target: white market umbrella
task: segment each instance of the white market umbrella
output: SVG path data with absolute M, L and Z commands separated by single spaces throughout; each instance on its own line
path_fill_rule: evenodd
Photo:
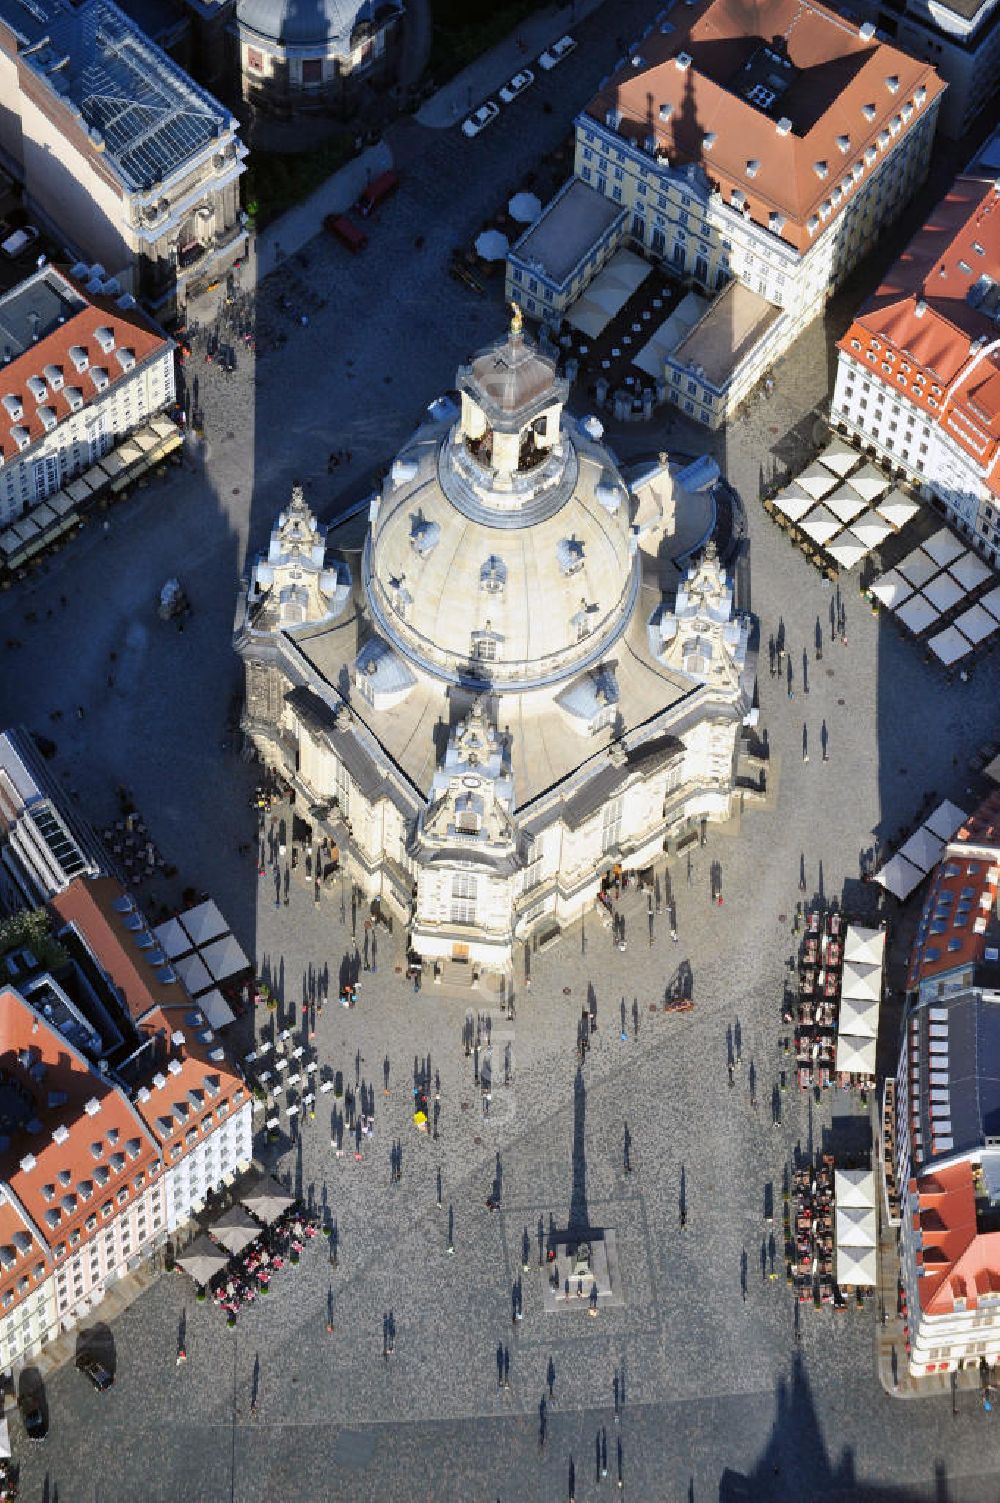
M 175 1261 L 199 1286 L 205 1287 L 216 1274 L 226 1267 L 229 1255 L 221 1251 L 206 1234 L 201 1234 L 192 1243 Z
M 181 924 L 196 945 L 202 945 L 228 930 L 229 926 L 214 902 L 209 899 L 180 915 Z
M 844 948 L 844 960 L 864 964 L 882 964 L 885 944 L 885 930 L 849 925 L 846 930 Z
M 942 567 L 946 567 L 953 561 L 960 557 L 966 551 L 965 546 L 949 528 L 942 528 L 922 544 L 923 549 Z
M 988 566 L 980 559 L 969 551 L 949 563 L 949 573 L 954 576 L 966 591 L 971 593 L 981 584 L 990 577 L 991 572 Z
M 929 639 L 928 646 L 945 666 L 949 666 L 965 657 L 971 650 L 971 644 L 955 626 L 950 626 Z
M 922 592 L 941 614 L 946 613 L 965 599 L 965 592 L 960 585 L 951 575 L 949 571 L 944 571 L 922 587 Z
M 252 1191 L 240 1197 L 240 1203 L 260 1221 L 269 1224 L 273 1222 L 290 1206 L 294 1203 L 294 1198 L 283 1190 L 276 1180 L 270 1177 Z
M 848 476 L 847 484 L 857 492 L 865 502 L 870 504 L 882 496 L 889 490 L 890 482 L 886 476 L 873 465 L 867 462 Z
M 871 593 L 878 601 L 889 609 L 894 610 L 913 594 L 913 587 L 895 570 L 889 570 L 870 585 Z
M 916 593 L 897 610 L 897 618 L 915 635 L 920 635 L 940 620 L 940 614 L 922 594 Z
M 844 484 L 824 498 L 824 504 L 845 524 L 852 522 L 854 518 L 862 514 L 866 509 L 865 502 L 848 484 Z
M 846 530 L 827 546 L 827 551 L 832 558 L 846 570 L 853 568 L 869 551 L 850 530 Z
M 876 509 L 896 530 L 900 530 L 920 509 L 920 505 L 897 488 L 879 500 Z
M 944 800 L 924 822 L 928 829 L 944 841 L 949 841 L 965 823 L 968 817 L 965 811 L 949 800 Z
M 533 193 L 522 191 L 515 194 L 508 202 L 508 212 L 513 219 L 520 223 L 530 224 L 539 218 L 542 208 L 539 198 Z
M 875 875 L 874 880 L 896 897 L 902 901 L 924 880 L 926 875 L 899 854 L 892 857 Z
M 841 1034 L 837 1041 L 835 1064 L 835 1071 L 853 1074 L 870 1075 L 875 1074 L 876 1040 L 872 1038 Z
M 209 1227 L 210 1236 L 232 1255 L 237 1255 L 261 1234 L 260 1224 L 242 1207 L 235 1204 L 213 1224 Z
M 915 587 L 919 589 L 940 571 L 940 566 L 926 553 L 921 548 L 917 548 L 897 564 L 898 571 Z
M 843 1207 L 837 1202 L 836 1211 L 836 1237 L 838 1246 L 853 1248 L 875 1247 L 876 1239 L 876 1223 L 874 1209 L 870 1207 Z
M 842 1248 L 837 1246 L 836 1277 L 838 1285 L 842 1287 L 873 1287 L 877 1281 L 876 1252 L 874 1248 Z
M 506 236 L 496 229 L 490 229 L 480 234 L 475 241 L 475 252 L 483 261 L 503 261 L 506 257 L 510 246 Z
M 800 524 L 801 530 L 823 547 L 841 530 L 841 523 L 822 505 L 816 507 Z
M 190 996 L 194 997 L 212 985 L 213 978 L 197 952 L 173 961 L 174 968 Z
M 821 465 L 814 463 L 797 477 L 796 484 L 816 500 L 821 500 L 837 487 L 836 477 Z
M 876 1195 L 874 1171 L 870 1169 L 844 1169 L 836 1168 L 834 1190 L 836 1208 L 866 1210 L 874 1212 Z
M 980 598 L 978 604 L 989 612 L 989 613 L 1000 621 L 1000 586 L 997 586 Z
M 797 482 L 793 482 L 775 497 L 772 504 L 776 509 L 780 511 L 792 521 L 797 523 L 815 504 L 815 498 L 806 492 Z
M 877 1037 L 879 1013 L 879 1003 L 854 997 L 841 997 L 838 1028 L 841 1033 L 856 1037 Z
M 877 1003 L 881 1000 L 882 980 L 882 966 L 856 962 L 844 962 L 841 990 L 842 999 L 846 998 Z
M 926 872 L 930 872 L 940 859 L 944 851 L 944 841 L 927 829 L 926 825 L 921 825 L 900 848 L 900 854 L 915 866 Z
M 173 960 L 192 949 L 192 941 L 176 918 L 170 918 L 153 930 L 153 935 L 157 943 L 169 960 Z
M 851 532 L 870 550 L 876 548 L 892 531 L 888 522 L 873 510 L 869 510 L 851 522 Z
M 232 934 L 228 934 L 203 948 L 200 954 L 214 981 L 222 981 L 249 968 L 249 962 L 244 952 Z
M 819 455 L 820 463 L 842 479 L 856 468 L 861 459 L 861 455 L 841 438 L 835 437 Z
M 974 605 L 957 618 L 956 625 L 961 631 L 976 646 L 997 630 L 997 623 L 989 613 L 978 605 Z

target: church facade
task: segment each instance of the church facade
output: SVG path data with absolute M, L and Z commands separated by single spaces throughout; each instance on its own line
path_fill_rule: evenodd
M 296 487 L 241 595 L 234 641 L 246 667 L 245 731 L 261 757 L 295 788 L 299 814 L 344 850 L 352 879 L 406 920 L 411 951 L 440 970 L 509 972 L 516 943 L 573 921 L 595 902 L 602 880 L 612 868 L 643 870 L 703 820 L 727 819 L 735 810 L 741 727 L 754 718 L 755 666 L 749 619 L 736 611 L 730 582 L 709 538 L 692 559 L 672 546 L 692 509 L 711 507 L 710 498 L 685 491 L 681 467 L 665 461 L 638 481 L 627 481 L 594 418 L 576 419 L 565 408 L 567 385 L 522 332 L 516 317 L 509 333 L 458 371 L 459 407 L 445 399 L 433 404 L 373 498 L 364 535 L 319 526 Z

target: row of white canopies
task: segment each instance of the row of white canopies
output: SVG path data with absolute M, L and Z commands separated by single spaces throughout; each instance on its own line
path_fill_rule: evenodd
M 218 988 L 220 983 L 250 968 L 250 963 L 216 904 L 209 899 L 158 926 L 153 932 L 155 940 L 212 1028 L 220 1028 L 233 1021 L 234 1015 Z
M 927 638 L 927 646 L 946 667 L 958 662 L 1000 630 L 1000 583 L 993 571 L 948 528 L 942 528 L 871 584 L 869 594 L 915 635 Z M 935 631 L 945 616 L 954 617 L 949 624 Z
M 949 800 L 944 800 L 913 833 L 900 848 L 875 874 L 875 880 L 901 901 L 907 898 L 941 859 L 947 845 L 966 821 L 967 813 Z
M 874 1078 L 876 1071 L 876 1052 L 883 979 L 885 930 L 848 925 L 845 935 L 835 1066 L 837 1073 Z
M 841 1288 L 872 1287 L 877 1283 L 877 1228 L 875 1176 L 872 1168 L 842 1169 L 837 1168 L 834 1177 L 836 1281 Z
M 246 1194 L 209 1226 L 208 1232 L 199 1234 L 177 1258 L 178 1265 L 198 1284 L 204 1287 L 227 1266 L 231 1258 L 238 1255 L 261 1235 L 263 1226 L 272 1224 L 295 1200 L 271 1177 Z
M 921 505 L 895 487 L 884 473 L 841 438 L 834 438 L 811 464 L 770 503 L 843 569 L 850 570 L 890 535 L 897 532 L 919 512 Z

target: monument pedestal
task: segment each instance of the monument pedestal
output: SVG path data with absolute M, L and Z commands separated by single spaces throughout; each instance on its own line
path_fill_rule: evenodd
M 544 1310 L 548 1313 L 563 1311 L 598 1314 L 603 1309 L 624 1307 L 621 1287 L 615 1230 L 611 1229 L 588 1228 L 585 1234 L 571 1236 L 567 1232 L 550 1250 L 551 1255 L 538 1274 L 542 1286 Z

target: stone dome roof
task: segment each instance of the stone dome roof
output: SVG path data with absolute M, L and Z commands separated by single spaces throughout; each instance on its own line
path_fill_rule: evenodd
M 377 13 L 398 9 L 398 0 L 238 0 L 236 14 L 238 23 L 260 37 L 283 46 L 308 47 L 341 43 L 341 50 L 348 50 L 353 32 L 360 23 L 374 24 Z
M 517 330 L 459 372 L 463 407 L 460 419 L 428 422 L 396 459 L 379 499 L 364 557 L 364 584 L 375 625 L 413 665 L 444 679 L 490 683 L 507 692 L 557 682 L 600 658 L 626 629 L 634 609 L 640 573 L 630 526 L 629 496 L 610 452 L 561 411 L 566 385 Z M 513 375 L 514 392 L 498 391 L 492 376 L 499 358 Z M 517 412 L 520 421 L 506 423 L 502 415 Z M 490 413 L 502 421 L 495 429 L 486 419 Z

